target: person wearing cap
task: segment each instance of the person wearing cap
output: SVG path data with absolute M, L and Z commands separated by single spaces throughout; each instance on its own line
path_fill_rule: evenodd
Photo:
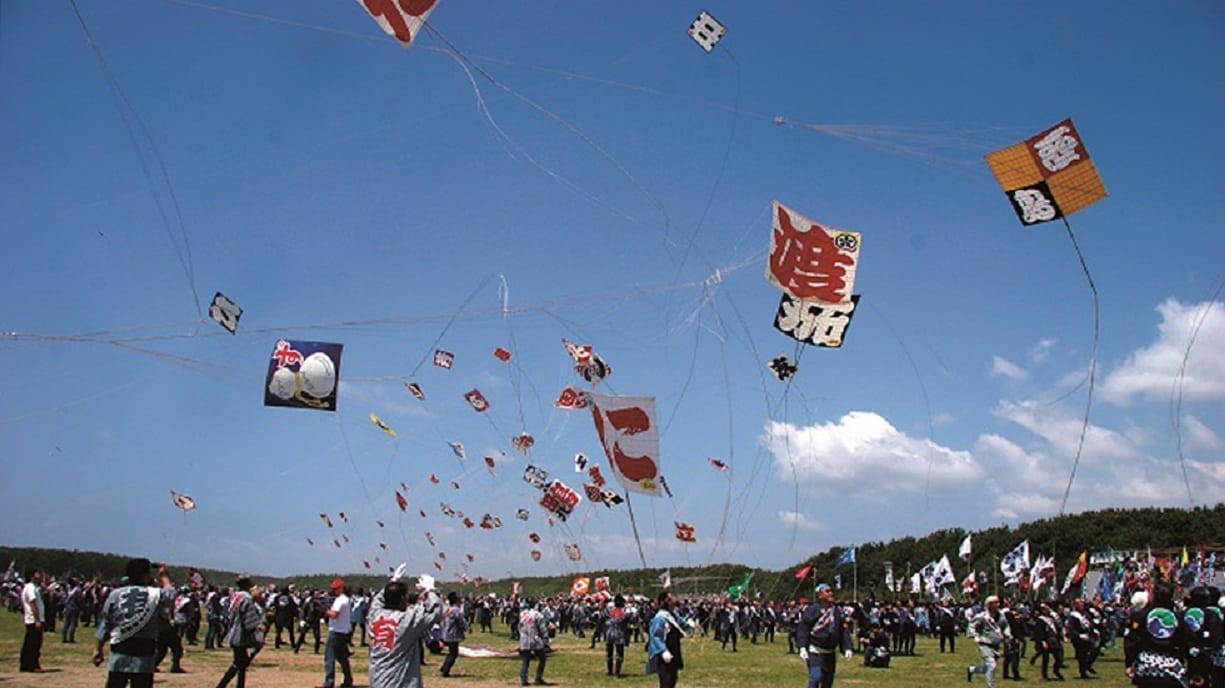
M 420 577 L 416 586 L 420 593 L 415 602 L 410 602 L 410 594 L 403 580 L 406 565 L 402 565 L 394 572 L 390 581 L 372 600 L 368 622 L 370 655 L 369 666 L 369 688 L 419 688 L 422 684 L 421 668 L 422 660 L 422 640 L 441 619 L 443 611 L 441 601 L 435 589 L 433 577 L 424 574 Z
M 324 654 L 324 683 L 318 688 L 333 688 L 335 684 L 335 665 L 339 663 L 343 673 L 343 686 L 351 686 L 353 682 L 349 658 L 349 639 L 352 628 L 351 623 L 351 603 L 343 578 L 337 577 L 332 582 L 330 587 L 334 599 L 326 614 L 328 621 L 328 631 Z
M 1006 618 L 1000 611 L 1000 599 L 992 594 L 985 601 L 985 609 L 974 616 L 970 622 L 968 630 L 970 638 L 977 644 L 984 664 L 967 667 L 966 672 L 967 682 L 972 681 L 973 674 L 979 673 L 985 674 L 988 688 L 995 688 L 996 684 L 995 670 L 1006 639 L 1013 637 Z
M 798 621 L 797 634 L 800 658 L 807 664 L 809 680 L 807 688 L 830 688 L 834 681 L 837 654 L 840 650 L 848 661 L 853 655 L 853 644 L 848 621 L 845 617 L 842 608 L 835 603 L 834 591 L 827 583 L 820 583 L 816 589 L 816 600 L 804 608 Z

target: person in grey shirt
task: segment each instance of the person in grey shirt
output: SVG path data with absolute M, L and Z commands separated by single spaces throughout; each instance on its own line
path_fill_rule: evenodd
M 434 579 L 428 575 L 421 575 L 416 587 L 422 592 L 416 604 L 410 605 L 407 587 L 402 581 L 406 565 L 401 565 L 393 575 L 392 580 L 373 598 L 367 622 L 370 652 L 369 669 L 369 688 L 418 688 L 422 687 L 421 668 L 421 640 L 442 617 L 443 611 L 441 601 L 434 588 Z
M 96 628 L 97 646 L 92 659 L 95 666 L 100 666 L 105 659 L 103 650 L 109 640 L 110 651 L 106 688 L 123 688 L 129 684 L 134 688 L 152 688 L 156 659 L 159 616 L 169 610 L 177 592 L 164 567 L 160 565 L 157 573 L 162 588 L 153 587 L 152 563 L 147 559 L 139 558 L 128 561 L 125 570 L 129 584 L 115 589 L 108 596 L 99 615 Z

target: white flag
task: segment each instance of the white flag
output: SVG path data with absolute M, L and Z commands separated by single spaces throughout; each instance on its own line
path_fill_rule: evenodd
M 964 561 L 969 561 L 972 554 L 972 534 L 968 534 L 962 542 L 959 548 L 958 557 Z
M 1024 540 L 1001 560 L 1000 565 L 1001 572 L 1004 576 L 1006 585 L 1014 584 L 1018 581 L 1021 571 L 1030 568 L 1029 548 L 1029 544 L 1028 540 Z

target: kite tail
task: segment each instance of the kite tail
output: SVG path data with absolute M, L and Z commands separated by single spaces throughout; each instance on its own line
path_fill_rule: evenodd
M 1061 503 L 1059 515 L 1064 515 L 1067 503 L 1081 457 L 1089 423 L 1094 388 L 1100 332 L 1100 314 L 1099 295 L 1092 277 L 1068 220 L 1064 216 L 1063 221 L 1093 296 L 1094 320 L 1093 346 L 1088 379 L 1088 391 L 1083 421 L 1073 465 Z

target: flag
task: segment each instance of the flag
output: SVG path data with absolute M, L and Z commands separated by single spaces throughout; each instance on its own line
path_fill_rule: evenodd
M 934 586 L 938 589 L 944 586 L 957 583 L 947 555 L 942 555 L 941 559 L 936 563 L 936 567 L 933 579 Z
M 910 592 L 913 594 L 920 594 L 922 590 L 922 582 L 920 573 L 916 572 L 911 576 L 910 583 Z
M 1066 594 L 1072 586 L 1080 582 L 1084 578 L 1088 568 L 1087 550 L 1081 554 L 1077 561 L 1069 571 L 1063 587 L 1061 593 Z
M 670 588 L 672 583 L 671 580 L 670 569 L 663 571 L 659 578 L 662 588 L 666 589 Z
M 1185 545 L 1182 548 L 1180 564 L 1181 567 L 1186 567 L 1190 562 L 1188 551 Z
M 842 589 L 842 578 L 841 574 L 836 574 L 834 578 L 835 580 L 835 587 L 838 591 Z
M 891 592 L 895 592 L 895 582 L 892 562 L 885 562 L 885 588 Z
M 754 574 L 751 571 L 740 584 L 731 585 L 727 590 L 728 594 L 733 600 L 737 600 L 741 599 L 747 590 L 747 588 Z
M 856 561 L 856 549 L 854 546 L 843 551 L 836 562 L 836 566 L 841 566 L 847 564 L 854 564 Z
M 1029 549 L 1029 540 L 1025 540 L 1003 557 L 1000 563 L 1000 568 L 1001 572 L 1004 576 L 1006 585 L 1014 584 L 1018 581 L 1021 570 L 1030 568 Z
M 964 561 L 968 562 L 972 555 L 972 534 L 967 534 L 967 535 L 960 545 L 958 553 L 958 557 Z
M 797 571 L 795 577 L 799 580 L 803 580 L 808 576 L 812 569 L 812 565 L 806 565 Z

